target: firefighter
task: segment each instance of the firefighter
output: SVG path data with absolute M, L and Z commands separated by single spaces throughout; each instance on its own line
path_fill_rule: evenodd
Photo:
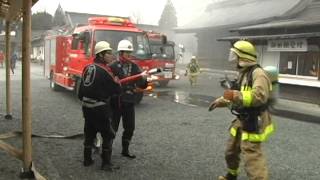
M 85 67 L 82 78 L 78 95 L 79 99 L 82 101 L 82 107 L 83 115 L 85 120 L 84 131 L 85 138 L 84 143 L 84 159 L 83 166 L 91 166 L 94 162 L 91 156 L 95 138 L 98 131 L 101 135 L 103 140 L 102 147 L 102 155 L 101 153 L 102 162 L 101 169 L 111 171 L 120 167 L 111 164 L 112 145 L 115 133 L 111 125 L 111 115 L 110 98 L 115 95 L 119 95 L 121 91 L 121 87 L 118 79 L 115 78 L 111 70 L 107 65 L 109 63 L 113 60 L 112 49 L 107 41 L 100 41 L 95 46 L 95 58 L 93 63 Z
M 136 81 L 125 84 L 122 84 L 122 94 L 117 98 L 113 98 L 112 102 L 113 114 L 113 118 L 112 123 L 113 129 L 117 132 L 119 125 L 120 120 L 122 117 L 122 122 L 124 130 L 122 136 L 122 150 L 121 154 L 126 157 L 133 159 L 137 156 L 130 154 L 129 149 L 130 142 L 132 138 L 134 132 L 135 126 L 135 104 L 136 94 L 135 89 L 138 88 L 143 88 L 143 89 L 147 87 L 147 83 L 145 75 L 144 76 Z M 133 48 L 132 43 L 128 40 L 121 40 L 118 45 L 118 54 L 119 52 L 118 60 L 113 62 L 110 66 L 113 72 L 120 80 L 130 76 L 138 74 L 142 72 L 138 65 L 134 63 L 130 60 L 132 51 L 133 53 Z
M 198 75 L 200 74 L 200 67 L 197 61 L 196 56 L 192 56 L 192 59 L 191 57 L 190 63 L 187 64 L 186 71 L 185 75 L 188 75 L 189 80 L 191 87 L 195 86 L 197 82 Z
M 225 158 L 227 166 L 227 175 L 218 177 L 219 180 L 236 180 L 239 172 L 240 157 L 240 153 L 242 153 L 244 162 L 244 168 L 250 180 L 268 180 L 268 171 L 265 157 L 262 151 L 262 142 L 266 141 L 274 129 L 268 109 L 269 100 L 272 88 L 272 85 L 266 73 L 257 63 L 257 55 L 255 47 L 250 42 L 241 40 L 233 44 L 233 46 L 230 50 L 229 61 L 232 62 L 239 72 L 239 76 L 236 85 L 230 89 L 225 90 L 223 96 L 213 101 L 209 107 L 209 112 L 217 107 L 230 107 L 232 112 L 237 118 L 232 123 L 230 130 L 230 137 L 227 143 Z
M 12 56 L 11 57 L 11 65 L 10 63 L 11 67 L 11 70 L 14 75 L 14 70 L 16 67 L 16 63 L 18 59 L 18 56 L 16 52 L 13 52 Z

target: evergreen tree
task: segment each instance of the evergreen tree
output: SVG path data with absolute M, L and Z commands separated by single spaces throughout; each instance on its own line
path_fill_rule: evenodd
M 177 27 L 177 22 L 176 11 L 171 0 L 168 0 L 165 6 L 160 19 L 158 25 L 159 23 L 159 27 L 163 29 L 171 29 L 175 27 Z
M 46 12 L 38 12 L 34 14 L 32 14 L 32 29 L 35 30 L 46 30 L 51 29 L 52 25 L 52 20 L 53 16 Z
M 62 8 L 60 4 L 59 3 L 58 7 L 55 12 L 53 19 L 53 25 L 56 26 L 62 26 L 66 24 L 65 20 L 65 16 Z

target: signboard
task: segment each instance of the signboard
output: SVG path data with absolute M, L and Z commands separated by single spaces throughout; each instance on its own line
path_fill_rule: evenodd
M 283 40 L 268 40 L 268 45 L 267 50 L 270 51 L 281 51 L 294 52 L 298 51 L 300 52 L 307 51 L 308 46 L 307 41 L 306 39 L 285 39 Z

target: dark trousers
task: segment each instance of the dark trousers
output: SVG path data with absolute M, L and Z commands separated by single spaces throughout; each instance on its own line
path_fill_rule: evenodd
M 85 119 L 84 132 L 85 135 L 84 146 L 88 148 L 93 147 L 94 141 L 96 137 L 98 131 L 101 135 L 103 140 L 102 147 L 105 150 L 111 150 L 112 148 L 112 143 L 115 136 L 115 133 L 111 125 L 111 111 L 109 106 L 103 105 L 105 106 L 100 106 L 93 108 L 82 107 L 83 113 Z
M 115 131 L 116 132 L 117 132 L 121 118 L 122 118 L 123 129 L 124 129 L 122 137 L 122 141 L 125 141 L 130 142 L 132 138 L 134 132 L 135 126 L 135 112 L 134 103 L 132 103 L 122 102 L 120 106 L 113 107 L 113 111 L 112 126 Z

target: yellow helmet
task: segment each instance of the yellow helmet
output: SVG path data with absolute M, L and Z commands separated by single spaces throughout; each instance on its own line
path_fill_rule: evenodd
M 232 48 L 230 50 L 236 54 L 241 58 L 256 62 L 257 56 L 257 52 L 255 47 L 254 46 L 254 45 L 247 41 L 241 40 L 240 40 L 235 43 L 234 43 Z

